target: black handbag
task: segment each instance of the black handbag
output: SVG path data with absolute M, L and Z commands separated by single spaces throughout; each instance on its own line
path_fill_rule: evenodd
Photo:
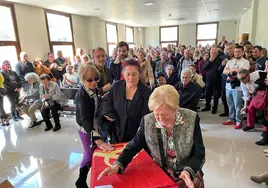
M 55 102 L 49 99 L 47 99 L 42 102 L 41 111 L 48 109 L 51 109 L 55 104 Z M 47 94 L 45 87 L 43 87 L 44 93 Z

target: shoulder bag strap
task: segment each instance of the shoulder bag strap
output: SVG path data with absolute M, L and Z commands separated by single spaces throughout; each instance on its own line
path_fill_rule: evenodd
M 162 165 L 164 170 L 166 170 L 167 165 L 166 163 L 164 150 L 162 136 L 161 129 L 159 128 L 157 128 L 157 136 L 159 147 L 161 159 Z

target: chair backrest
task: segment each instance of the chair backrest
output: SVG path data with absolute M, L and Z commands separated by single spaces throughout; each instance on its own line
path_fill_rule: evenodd
M 78 90 L 78 88 L 61 88 L 61 92 L 70 100 L 74 100 L 77 92 Z

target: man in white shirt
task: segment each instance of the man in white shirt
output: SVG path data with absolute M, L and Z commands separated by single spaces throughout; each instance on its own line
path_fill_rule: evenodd
M 228 76 L 226 86 L 226 94 L 227 102 L 229 109 L 229 120 L 228 120 L 222 123 L 225 125 L 231 125 L 235 124 L 235 129 L 239 129 L 242 128 L 242 120 L 240 112 L 242 108 L 243 104 L 243 97 L 242 99 L 243 94 L 240 86 L 240 82 L 237 77 L 238 73 L 241 69 L 244 69 L 249 70 L 250 65 L 249 61 L 243 58 L 244 50 L 242 46 L 236 46 L 234 52 L 234 57 L 233 59 L 228 61 L 224 69 L 223 73 Z
M 255 129 L 255 118 L 257 110 L 253 104 L 253 102 L 250 102 L 249 106 L 247 107 L 247 105 L 249 102 L 251 97 L 259 85 L 255 83 L 256 81 L 260 79 L 258 82 L 262 82 L 261 79 L 266 79 L 262 81 L 267 85 L 268 84 L 267 79 L 267 73 L 263 71 L 256 71 L 250 74 L 248 70 L 247 70 L 242 69 L 239 73 L 239 78 L 241 81 L 241 88 L 243 92 L 243 98 L 245 102 L 244 108 L 240 111 L 245 111 L 246 109 L 247 108 L 247 126 L 243 128 L 243 132 L 244 130 L 245 132 L 250 130 Z M 262 122 L 264 130 L 264 131 L 262 135 L 264 137 L 259 141 L 255 143 L 258 145 L 264 145 L 268 144 L 267 124 L 267 120 L 263 121 Z M 262 76 L 260 75 L 263 74 Z
M 73 67 L 72 65 L 68 65 L 66 68 L 67 74 L 66 72 L 63 76 L 63 80 L 62 84 L 64 88 L 76 88 L 78 87 L 79 79 L 78 75 L 77 74 L 73 72 Z

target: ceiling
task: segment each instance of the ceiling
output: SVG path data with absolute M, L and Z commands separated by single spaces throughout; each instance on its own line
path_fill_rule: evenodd
M 54 10 L 66 12 L 74 14 L 89 16 L 95 16 L 103 20 L 135 26 L 140 26 L 140 27 L 173 25 L 191 23 L 210 22 L 228 20 L 238 20 L 246 11 L 251 5 L 251 0 L 56 0 L 7 0 L 9 1 L 41 7 Z M 144 3 L 148 3 L 153 1 L 155 5 L 149 6 L 145 6 Z

